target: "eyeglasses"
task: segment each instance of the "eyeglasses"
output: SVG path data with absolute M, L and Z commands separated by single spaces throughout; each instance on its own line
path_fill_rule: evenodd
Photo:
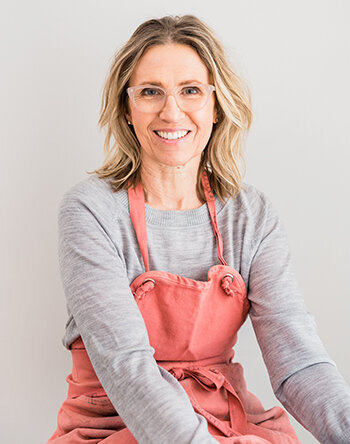
M 176 87 L 170 90 L 166 90 L 158 86 L 152 85 L 145 85 L 135 86 L 127 88 L 127 92 L 132 102 L 139 111 L 146 113 L 155 113 L 160 111 L 164 106 L 168 95 L 172 95 L 174 97 L 178 107 L 185 112 L 191 112 L 198 111 L 206 105 L 212 92 L 215 91 L 215 87 L 212 85 L 196 83 L 197 84 L 187 84 Z

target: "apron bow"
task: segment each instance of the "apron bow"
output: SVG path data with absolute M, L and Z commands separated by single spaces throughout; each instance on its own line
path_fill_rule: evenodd
M 220 388 L 224 385 L 225 379 L 224 375 L 215 369 L 199 368 L 188 368 L 174 367 L 168 371 L 179 381 L 184 379 L 187 377 L 191 377 L 197 381 L 202 387 L 208 391 L 221 389 Z
M 239 436 L 245 432 L 247 421 L 245 412 L 242 403 L 234 389 L 227 379 L 218 369 L 205 367 L 190 368 L 176 367 L 172 367 L 169 371 L 176 379 L 180 381 L 188 377 L 195 379 L 206 391 L 216 391 L 223 387 L 226 391 L 228 399 L 229 417 L 229 424 L 226 422 L 219 419 L 201 407 L 194 395 L 193 391 L 190 387 L 187 389 L 190 400 L 195 410 L 206 418 L 208 422 L 212 424 L 226 436 L 230 437 Z

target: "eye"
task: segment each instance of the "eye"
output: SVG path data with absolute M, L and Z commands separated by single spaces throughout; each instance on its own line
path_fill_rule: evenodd
M 138 93 L 142 96 L 147 97 L 151 97 L 155 96 L 162 95 L 162 91 L 161 90 L 157 88 L 147 87 L 148 88 L 144 88 Z
M 202 92 L 200 88 L 196 86 L 186 86 L 182 91 L 184 95 L 197 95 L 202 93 L 200 92 Z

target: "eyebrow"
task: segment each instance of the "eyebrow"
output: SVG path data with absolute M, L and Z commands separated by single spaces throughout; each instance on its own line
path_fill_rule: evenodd
M 161 82 L 153 81 L 146 81 L 139 84 L 140 85 L 151 85 L 158 86 L 162 87 L 163 86 Z M 203 83 L 197 80 L 192 79 L 190 80 L 186 80 L 179 83 L 178 84 L 179 86 L 182 85 L 196 83 Z

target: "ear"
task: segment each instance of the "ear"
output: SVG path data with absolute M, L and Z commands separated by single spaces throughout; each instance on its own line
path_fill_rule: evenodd
M 129 113 L 126 113 L 125 116 L 128 122 L 131 122 L 131 117 Z
M 129 105 L 128 101 L 126 104 L 125 113 L 125 117 L 129 123 L 130 120 L 130 122 L 132 121 L 131 117 L 131 113 L 130 110 L 131 112 Z
M 217 123 L 218 120 L 217 115 L 217 111 L 215 106 L 213 114 L 213 122 L 214 124 Z

